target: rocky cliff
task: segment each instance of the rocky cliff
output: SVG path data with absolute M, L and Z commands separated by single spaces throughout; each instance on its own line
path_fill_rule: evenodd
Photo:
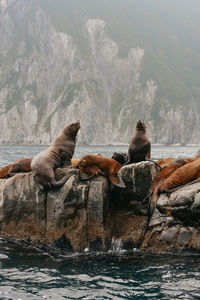
M 80 119 L 82 127 L 78 142 L 83 144 L 120 143 L 128 143 L 131 139 L 136 122 L 140 119 L 146 122 L 152 142 L 157 143 L 198 143 L 200 139 L 199 127 L 200 123 L 199 107 L 193 92 L 188 92 L 185 81 L 181 79 L 177 80 L 177 74 L 168 71 L 169 67 L 166 62 L 160 61 L 160 56 L 156 54 L 156 50 L 152 52 L 140 40 L 132 41 L 128 38 L 124 42 L 123 33 L 119 29 L 129 25 L 125 23 L 119 25 L 120 17 L 124 12 L 120 11 L 120 16 L 112 16 L 111 21 L 102 15 L 92 14 L 88 8 L 93 5 L 86 0 L 84 9 L 80 10 L 81 2 L 77 2 L 77 8 L 70 5 L 70 1 L 63 2 L 59 0 L 57 6 L 51 1 L 1 0 L 0 5 L 0 119 L 1 124 L 0 133 L 0 142 L 23 143 L 49 143 L 66 123 Z M 127 37 L 135 36 L 135 28 L 132 23 L 126 30 Z M 127 50 L 125 54 L 121 53 L 121 44 L 126 46 Z M 171 84 L 177 82 L 175 87 L 167 84 L 174 78 Z M 131 19 L 126 11 L 126 21 Z M 158 65 L 161 74 L 156 73 Z M 112 26 L 116 27 L 116 31 L 111 30 Z M 149 67 L 151 61 L 156 61 Z M 197 66 L 200 61 L 196 58 Z M 73 13 L 71 21 L 70 13 Z M 191 68 L 188 62 L 187 68 Z M 88 15 L 84 12 L 88 10 Z M 50 10 L 51 5 L 53 14 Z
M 33 180 L 32 173 L 20 174 L 6 180 L 0 180 L 0 236 L 8 240 L 14 240 L 32 247 L 36 246 L 55 253 L 92 250 L 109 250 L 117 245 L 125 249 L 132 250 L 136 248 L 146 252 L 162 253 L 178 251 L 200 251 L 199 215 L 200 203 L 200 185 L 196 184 L 184 188 L 171 194 L 171 196 L 161 195 L 152 217 L 149 219 L 147 214 L 148 200 L 147 195 L 153 179 L 158 171 L 156 165 L 150 162 L 142 162 L 123 167 L 120 171 L 122 177 L 126 185 L 126 189 L 120 189 L 112 186 L 105 177 L 99 176 L 89 181 L 81 181 L 79 177 L 79 171 L 74 175 L 58 190 L 52 190 L 47 193 L 39 191 Z M 58 169 L 56 175 L 58 179 L 66 173 L 66 169 Z

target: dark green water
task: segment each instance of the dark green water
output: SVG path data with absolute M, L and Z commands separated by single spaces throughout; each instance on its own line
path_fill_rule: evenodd
M 200 257 L 194 256 L 159 256 L 137 253 L 120 253 L 120 249 L 114 252 L 104 254 L 100 253 L 92 254 L 73 255 L 55 259 L 43 253 L 39 253 L 8 245 L 2 244 L 5 248 L 1 250 L 0 259 L 1 259 L 0 282 L 0 299 L 104 299 L 200 299 Z
M 11 244 L 6 243 L 0 240 L 0 299 L 54 299 L 58 300 L 63 299 L 175 299 L 200 299 L 200 256 L 172 255 L 161 256 L 145 254 L 135 251 L 127 253 L 120 248 L 120 243 L 113 244 L 112 249 L 106 253 L 90 253 L 86 252 L 81 254 L 76 253 L 66 256 L 51 255 L 41 251 L 21 247 Z M 0 146 L 0 166 L 3 166 L 21 157 L 31 157 L 46 147 L 42 146 L 21 146 Z M 168 156 L 179 157 L 192 156 L 197 153 L 198 147 L 153 147 L 152 152 L 152 158 L 157 159 Z M 77 147 L 75 156 L 79 157 L 86 153 L 99 152 L 104 155 L 110 156 L 114 151 L 127 151 L 127 146 L 85 146 L 83 147 Z

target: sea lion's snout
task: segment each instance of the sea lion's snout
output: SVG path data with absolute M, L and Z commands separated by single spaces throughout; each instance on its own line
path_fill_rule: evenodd
M 76 124 L 78 128 L 79 130 L 81 126 L 80 124 L 80 120 L 78 120 L 77 122 L 76 120 Z
M 136 128 L 139 130 L 146 129 L 146 127 L 145 123 L 140 120 L 137 122 Z

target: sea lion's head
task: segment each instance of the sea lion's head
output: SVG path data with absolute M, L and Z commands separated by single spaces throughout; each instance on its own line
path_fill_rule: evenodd
M 75 138 L 77 134 L 79 129 L 80 129 L 81 125 L 80 127 L 80 122 L 78 119 L 78 121 L 70 123 L 66 128 L 66 134 L 68 134 L 72 137 Z
M 103 156 L 99 153 L 92 153 L 92 155 L 97 156 L 98 156 L 102 157 Z
M 140 120 L 139 120 L 136 125 L 136 130 L 143 131 L 147 132 L 146 131 L 146 128 L 145 123 Z
M 128 159 L 128 155 L 126 153 L 120 152 L 114 152 L 111 158 L 115 160 L 121 164 L 122 164 L 122 165 L 126 163 Z

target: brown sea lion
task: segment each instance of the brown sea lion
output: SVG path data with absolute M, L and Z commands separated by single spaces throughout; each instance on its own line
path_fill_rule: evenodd
M 167 157 L 165 158 L 164 158 L 160 160 L 157 161 L 157 164 L 160 165 L 160 166 L 162 169 L 166 167 L 167 165 L 168 167 L 171 162 L 176 160 L 176 159 L 171 157 Z
M 13 176 L 20 172 L 30 172 L 31 170 L 30 163 L 31 165 L 32 158 L 22 158 L 15 161 L 15 162 L 6 166 L 1 169 L 0 170 L 0 179 L 12 177 Z
M 9 178 L 8 173 L 10 169 L 13 165 L 14 164 L 11 164 L 7 165 L 4 167 L 0 169 L 0 179 L 8 178 L 8 176 Z
M 78 164 L 81 158 L 72 158 L 71 161 L 72 165 L 75 166 Z M 90 154 L 93 155 L 102 156 L 100 153 L 94 153 Z
M 84 156 L 83 156 L 80 161 L 77 165 L 78 168 L 79 166 L 80 171 L 88 175 L 85 176 L 81 178 L 87 179 L 91 179 L 94 175 L 102 174 L 107 176 L 113 184 L 113 185 L 117 186 L 121 188 L 125 188 L 125 185 L 121 177 L 118 173 L 119 169 L 123 166 L 121 164 L 114 160 L 114 159 L 102 156 L 96 156 L 88 154 Z
M 76 141 L 76 136 L 80 127 L 80 122 L 78 121 L 68 124 L 70 125 L 65 126 L 58 136 L 50 146 L 45 150 L 36 155 L 33 159 L 31 163 L 31 168 L 33 172 L 34 179 L 41 190 L 44 190 L 52 188 L 58 188 L 62 186 L 72 174 L 76 171 L 72 170 L 65 176 L 58 181 L 55 180 L 55 174 L 54 172 L 56 168 L 64 166 L 71 165 L 71 160 L 74 153 Z
M 167 178 L 169 178 L 175 172 L 179 169 L 183 167 L 185 165 L 195 161 L 199 159 L 196 157 L 192 158 L 186 158 L 180 159 L 173 161 L 156 175 L 156 177 L 155 177 L 150 190 L 149 211 L 149 213 L 151 216 L 156 206 L 159 196 L 161 193 L 160 188 L 163 182 L 165 182 Z
M 164 192 L 171 193 L 185 185 L 200 181 L 200 158 L 194 158 L 194 161 L 188 163 L 177 170 L 170 175 L 165 181 L 160 184 L 158 191 L 160 194 Z
M 125 165 L 139 162 L 147 160 L 145 159 L 150 159 L 151 153 L 151 144 L 149 139 L 146 133 L 146 127 L 144 123 L 140 121 L 138 121 L 136 127 L 135 133 L 129 147 L 128 154 L 128 160 L 125 164 Z

